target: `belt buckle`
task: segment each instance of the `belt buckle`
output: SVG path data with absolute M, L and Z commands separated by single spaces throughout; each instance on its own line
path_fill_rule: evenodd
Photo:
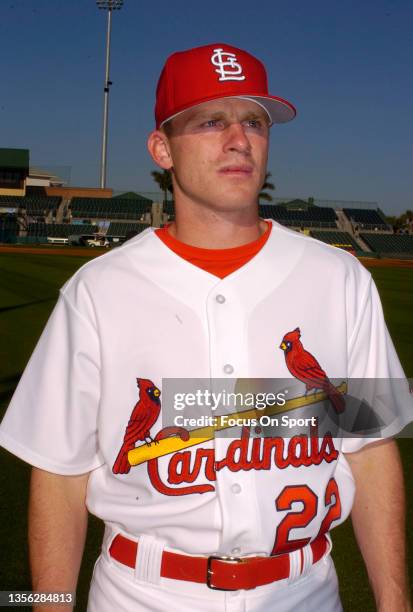
M 218 560 L 230 563 L 240 563 L 243 561 L 242 558 L 223 555 L 224 556 L 214 555 L 210 555 L 207 560 L 207 572 L 206 583 L 207 587 L 213 590 L 228 591 L 235 591 L 239 589 L 227 589 L 214 586 L 210 583 L 214 572 L 211 567 L 213 561 Z

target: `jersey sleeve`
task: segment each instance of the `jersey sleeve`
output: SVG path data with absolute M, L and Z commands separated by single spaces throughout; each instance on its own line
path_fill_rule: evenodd
M 343 438 L 342 452 L 354 452 L 359 450 L 367 444 L 381 439 L 390 437 L 400 432 L 407 424 L 413 420 L 413 401 L 409 386 L 385 323 L 382 306 L 378 292 L 374 282 L 370 276 L 365 294 L 361 301 L 357 320 L 349 341 L 349 394 L 365 401 L 365 405 L 369 405 L 381 424 L 379 437 L 375 437 Z
M 0 426 L 0 444 L 17 456 L 36 467 L 58 474 L 71 475 L 86 473 L 104 463 L 98 452 L 97 424 L 100 390 L 100 372 L 98 336 L 90 315 L 92 309 L 85 290 L 78 288 L 74 294 L 77 302 L 84 302 L 83 313 L 63 290 L 23 374 L 8 409 Z

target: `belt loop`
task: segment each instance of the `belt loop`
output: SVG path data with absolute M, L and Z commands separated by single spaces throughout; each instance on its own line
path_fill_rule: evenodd
M 302 548 L 302 562 L 301 575 L 306 575 L 312 566 L 313 562 L 313 554 L 311 544 L 308 544 Z
M 293 582 L 300 576 L 301 572 L 301 553 L 300 549 L 290 552 L 289 554 L 290 572 L 289 574 L 288 583 Z
M 112 543 L 117 534 L 117 532 L 110 526 L 106 524 L 105 525 L 104 534 L 103 536 L 101 549 L 103 554 L 106 556 L 110 556 L 109 550 Z
M 144 534 L 139 537 L 138 544 L 135 568 L 135 579 L 154 584 L 159 584 L 160 580 L 162 557 L 163 551 L 165 544 L 164 542 L 150 535 Z

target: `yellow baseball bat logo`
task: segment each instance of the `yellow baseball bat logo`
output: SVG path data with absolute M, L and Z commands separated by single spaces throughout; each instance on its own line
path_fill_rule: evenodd
M 216 424 L 191 430 L 184 430 L 188 435 L 182 436 L 176 435 L 159 440 L 156 444 L 143 444 L 128 452 L 128 461 L 133 466 L 170 454 L 207 442 L 213 439 L 216 431 L 223 430 L 234 426 L 227 423 L 229 419 L 240 420 L 246 420 L 257 418 L 257 414 L 272 416 L 312 405 L 327 399 L 327 394 L 323 391 L 319 391 L 309 396 L 303 395 L 286 401 L 284 405 L 280 406 L 268 406 L 263 410 L 251 409 L 244 411 L 235 412 L 228 415 L 216 416 Z M 338 392 L 343 394 L 347 392 L 347 384 L 343 382 L 336 388 Z

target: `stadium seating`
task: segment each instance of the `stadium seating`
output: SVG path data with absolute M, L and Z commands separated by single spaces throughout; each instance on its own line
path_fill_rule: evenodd
M 58 224 L 34 223 L 28 224 L 28 229 L 27 236 L 50 237 L 61 237 L 65 238 L 71 235 L 90 234 L 97 232 L 98 228 L 96 225 L 86 224 Z
M 336 231 L 321 231 L 311 230 L 310 234 L 313 237 L 328 244 L 346 249 L 360 250 L 360 247 L 348 232 Z
M 123 223 L 111 222 L 106 234 L 106 236 L 118 236 L 122 237 L 125 236 L 131 232 L 139 233 L 150 226 L 148 224 L 138 223 Z
M 152 204 L 151 200 L 144 198 L 140 199 L 104 198 L 84 198 L 76 197 L 71 200 L 70 210 L 73 218 L 90 218 L 135 220 L 144 220 L 145 213 L 150 212 Z
M 367 209 L 343 208 L 343 212 L 350 221 L 360 229 L 369 230 L 374 230 L 376 229 L 385 231 L 391 229 L 391 227 L 385 223 L 383 219 L 377 210 Z
M 4 242 L 7 243 L 16 241 L 16 237 L 18 233 L 19 228 L 16 217 L 13 215 L 0 215 L 0 242 Z
M 378 253 L 390 253 L 413 254 L 413 235 L 376 234 L 374 233 L 362 233 L 360 236 L 372 250 Z
M 55 196 L 44 197 L 32 196 L 4 196 L 0 195 L 0 206 L 6 206 L 4 207 L 25 209 L 27 215 L 34 216 L 39 216 L 47 214 L 51 210 L 56 210 L 61 202 L 61 197 Z
M 334 209 L 326 207 L 309 206 L 306 210 L 293 209 L 280 205 L 259 205 L 259 212 L 260 216 L 266 218 L 271 218 L 284 225 L 288 226 L 301 227 L 309 227 L 336 228 L 336 215 Z

